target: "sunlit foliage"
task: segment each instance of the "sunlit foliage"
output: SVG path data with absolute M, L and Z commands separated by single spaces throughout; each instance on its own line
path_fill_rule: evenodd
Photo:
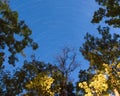
M 103 27 L 103 29 L 100 25 L 98 28 L 99 35 L 96 37 L 88 33 L 86 34 L 85 38 L 85 42 L 81 48 L 80 49 L 81 52 L 85 59 L 89 61 L 89 67 L 88 69 L 84 71 L 80 71 L 80 81 L 78 82 L 86 82 L 91 91 L 92 92 L 94 92 L 90 94 L 94 94 L 93 93 L 98 95 L 98 94 L 102 95 L 107 94 L 116 94 L 115 91 L 113 90 L 117 90 L 116 92 L 119 93 L 120 93 L 119 83 L 120 79 L 119 74 L 120 71 L 117 66 L 119 66 L 120 58 L 119 59 L 120 53 L 120 35 L 115 33 L 113 34 L 110 33 L 109 31 L 110 31 L 109 27 Z M 86 92 L 83 87 L 77 89 L 82 91 L 80 92 L 84 94 L 86 93 Z M 94 80 L 98 81 L 96 86 L 95 86 L 93 82 L 95 82 Z M 97 76 L 101 76 L 101 82 L 100 79 L 97 79 Z M 105 76 L 106 78 L 106 81 L 104 80 L 105 78 L 102 77 L 102 75 Z M 97 90 L 98 92 L 98 93 L 93 91 Z M 92 85 L 90 84 L 93 83 Z M 99 74 L 103 74 L 101 75 Z M 102 83 L 104 84 L 101 84 Z M 101 89 L 102 88 L 104 89 Z
M 40 74 L 31 81 L 30 82 L 30 83 L 25 86 L 29 89 L 31 89 L 36 90 L 38 94 L 38 96 L 54 96 L 54 92 L 52 92 L 51 87 L 54 80 L 54 79 L 44 74 Z
M 118 64 L 113 64 L 109 65 L 107 64 L 103 64 L 104 70 L 97 70 L 97 72 L 92 79 L 90 79 L 87 83 L 86 81 L 82 82 L 79 83 L 79 87 L 84 89 L 86 94 L 84 95 L 87 96 L 94 96 L 96 94 L 98 95 L 96 96 L 107 95 L 109 96 L 110 93 L 114 93 L 114 89 L 117 89 L 119 93 L 120 89 L 120 73 L 119 66 L 120 68 L 120 63 Z

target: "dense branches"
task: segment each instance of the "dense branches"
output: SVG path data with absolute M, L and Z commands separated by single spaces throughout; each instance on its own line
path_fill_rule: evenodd
M 113 34 L 110 33 L 109 31 L 110 31 L 109 27 L 102 27 L 104 28 L 98 27 L 98 31 L 100 35 L 96 37 L 91 35 L 92 34 L 87 33 L 85 37 L 85 42 L 81 48 L 80 49 L 81 52 L 85 59 L 89 61 L 90 65 L 88 69 L 83 71 L 80 71 L 80 75 L 78 76 L 81 76 L 79 85 L 80 89 L 79 88 L 77 89 L 81 90 L 81 93 L 86 94 L 85 96 L 97 96 L 114 94 L 115 96 L 119 96 L 120 92 L 119 88 L 120 84 L 120 71 L 118 67 L 120 62 L 120 35 L 115 33 Z M 103 21 L 110 26 L 117 27 L 119 28 L 120 26 L 120 11 L 119 13 L 120 5 L 120 0 L 96 0 L 96 1 L 100 6 L 100 8 L 96 11 L 95 12 L 92 21 L 92 23 L 100 23 L 100 21 Z
M 17 53 L 21 53 L 26 46 L 32 46 L 33 49 L 36 49 L 38 47 L 36 43 L 34 42 L 33 41 L 30 37 L 30 36 L 32 32 L 29 28 L 25 23 L 24 21 L 20 21 L 18 18 L 18 13 L 16 11 L 12 11 L 7 3 L 0 1 L 0 66 L 2 66 L 3 62 L 4 60 L 5 62 L 5 57 L 8 57 L 9 59 L 9 64 L 15 65 L 15 61 L 19 59 L 16 56 Z M 4 51 L 7 50 L 10 52 L 10 55 L 6 55 L 8 54 Z
M 95 11 L 92 21 L 92 23 L 98 23 L 102 20 L 104 20 L 105 23 L 109 25 L 113 25 L 115 27 L 120 27 L 120 10 L 119 12 L 120 8 L 120 0 L 96 0 L 96 1 L 101 7 L 96 11 Z
M 113 35 L 109 32 L 109 28 L 108 27 L 104 27 L 104 28 L 99 27 L 98 30 L 98 31 L 100 35 L 101 36 L 96 37 L 91 35 L 92 34 L 87 33 L 85 37 L 85 42 L 81 48 L 80 47 L 80 52 L 81 50 L 82 54 L 86 60 L 87 59 L 89 61 L 90 61 L 91 68 L 92 67 L 96 69 L 97 68 L 98 70 L 98 66 L 100 68 L 103 63 L 111 64 L 115 62 L 119 62 L 120 50 L 120 35 L 115 33 Z

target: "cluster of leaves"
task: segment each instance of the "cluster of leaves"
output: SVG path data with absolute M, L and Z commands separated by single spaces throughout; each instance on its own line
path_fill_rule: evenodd
M 45 74 L 38 74 L 37 77 L 36 77 L 31 81 L 30 82 L 30 83 L 26 85 L 27 88 L 33 90 L 37 90 L 38 91 L 38 95 L 41 96 L 54 96 L 55 92 L 51 92 L 53 91 L 50 89 L 52 84 L 54 80 L 54 79 L 50 77 Z
M 94 76 L 89 82 L 90 83 L 84 82 L 86 81 L 79 83 L 79 87 L 85 89 L 85 94 L 86 92 L 85 96 L 94 96 L 96 94 L 103 95 L 107 94 L 103 92 L 106 92 L 108 88 L 107 79 L 105 75 L 100 73 L 95 75 Z
M 117 89 L 119 93 L 120 91 L 120 63 L 114 64 L 114 63 L 110 65 L 106 64 L 103 64 L 104 68 L 104 72 L 107 77 L 107 82 L 109 85 L 109 90 L 112 90 Z
M 113 25 L 113 27 L 120 27 L 120 10 L 119 12 L 120 8 L 120 0 L 95 0 L 101 7 L 96 11 L 95 11 L 92 21 L 92 23 L 98 23 L 102 20 L 105 20 L 105 23 L 109 25 Z
M 115 89 L 119 92 L 120 92 L 120 72 L 119 67 L 120 69 L 120 63 L 117 64 L 113 64 L 109 65 L 107 64 L 103 64 L 104 69 L 103 70 L 99 70 L 98 72 L 98 69 L 96 73 L 93 77 L 93 78 L 88 81 L 80 82 L 78 86 L 83 89 L 85 90 L 85 96 L 94 96 L 96 93 L 98 96 L 101 95 L 109 96 L 109 94 L 113 92 L 114 88 Z
M 85 37 L 85 41 L 86 40 L 84 44 L 83 43 L 83 47 L 80 48 L 80 50 L 82 54 L 86 60 L 90 61 L 91 68 L 92 66 L 95 69 L 102 67 L 101 64 L 105 63 L 110 64 L 114 62 L 114 61 L 119 62 L 120 50 L 120 35 L 115 33 L 112 35 L 109 31 L 109 27 L 103 27 L 105 28 L 98 27 L 98 31 L 101 36 L 97 37 L 90 35 L 92 34 L 87 33 Z
M 106 91 L 108 87 L 107 83 L 105 82 L 107 82 L 106 77 L 102 74 L 98 74 L 94 76 L 89 84 L 86 83 L 88 82 L 85 82 L 79 83 L 79 87 L 85 89 L 85 93 L 86 92 L 85 96 L 94 96 L 96 94 L 102 95 L 100 94 L 104 95 L 102 93 Z
M 4 2 L 4 0 L 0 0 L 0 51 L 1 49 L 0 54 L 0 66 L 2 66 L 3 62 L 5 59 L 5 57 L 8 57 L 9 64 L 15 65 L 15 61 L 19 59 L 16 56 L 17 53 L 21 53 L 26 46 L 32 46 L 33 49 L 35 49 L 39 46 L 30 38 L 30 36 L 32 32 L 29 28 L 25 23 L 22 19 L 22 21 L 18 20 L 18 15 L 17 11 L 12 11 L 10 8 L 8 3 Z M 7 51 L 11 54 L 8 56 L 8 54 L 3 50 L 9 50 Z

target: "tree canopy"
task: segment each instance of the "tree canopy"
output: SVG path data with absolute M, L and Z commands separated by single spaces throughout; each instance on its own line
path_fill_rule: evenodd
M 82 54 L 86 60 L 90 61 L 91 68 L 92 66 L 95 69 L 97 69 L 101 67 L 101 64 L 105 63 L 107 64 L 111 64 L 115 62 L 119 62 L 120 60 L 119 61 L 120 51 L 120 35 L 115 33 L 113 35 L 109 32 L 109 30 L 110 32 L 109 27 L 102 27 L 104 28 L 98 27 L 98 33 L 101 35 L 96 37 L 88 33 L 86 34 L 85 38 L 85 42 L 81 48 L 80 49 L 80 50 Z
M 90 64 L 88 69 L 86 70 L 81 70 L 80 73 L 80 83 L 78 83 L 78 86 L 81 88 L 77 90 L 80 90 L 80 94 L 84 94 L 86 96 L 101 96 L 101 95 L 105 96 L 109 96 L 110 94 L 114 94 L 115 96 L 119 96 L 120 92 L 120 73 L 119 66 L 120 61 L 119 59 L 120 55 L 119 51 L 120 47 L 120 35 L 115 33 L 112 34 L 111 35 L 109 26 L 111 26 L 119 28 L 120 26 L 120 16 L 119 18 L 120 12 L 119 13 L 120 4 L 120 0 L 96 0 L 96 1 L 100 6 L 100 8 L 96 11 L 95 12 L 92 21 L 92 23 L 100 23 L 100 21 L 104 21 L 105 24 L 108 24 L 108 27 L 102 27 L 100 26 L 97 28 L 98 32 L 100 35 L 96 37 L 88 33 L 86 34 L 85 38 L 85 42 L 81 48 L 80 49 L 81 52 L 85 59 L 89 61 Z
M 98 23 L 103 20 L 104 22 L 105 23 L 111 26 L 112 25 L 114 27 L 118 27 L 119 29 L 120 25 L 120 10 L 119 12 L 120 8 L 120 0 L 95 0 L 100 6 L 98 10 L 94 12 L 94 17 L 93 15 L 92 23 Z
M 55 64 L 47 63 L 43 61 L 36 60 L 34 56 L 29 61 L 25 60 L 21 68 L 15 70 L 12 74 L 4 69 L 4 61 L 8 60 L 9 64 L 15 65 L 17 60 L 19 60 L 16 55 L 17 53 L 23 54 L 26 47 L 29 46 L 35 49 L 39 46 L 35 43 L 31 37 L 32 31 L 27 25 L 24 20 L 19 20 L 19 16 L 17 11 L 14 11 L 10 8 L 8 0 L 0 0 L 0 75 L 0 96 L 14 96 L 18 95 L 25 96 L 78 96 L 108 96 L 111 94 L 116 96 L 120 96 L 120 34 L 112 33 L 110 31 L 111 26 L 119 28 L 120 26 L 120 11 L 119 13 L 120 5 L 120 0 L 94 0 L 100 5 L 99 10 L 95 11 L 91 22 L 101 24 L 100 21 L 104 21 L 102 22 L 108 26 L 103 27 L 99 26 L 97 29 L 99 35 L 95 36 L 89 33 L 88 32 L 84 38 L 85 40 L 83 44 L 80 48 L 80 52 L 81 52 L 85 60 L 89 62 L 89 69 L 80 70 L 79 75 L 79 80 L 75 87 L 72 81 L 70 81 L 70 74 L 78 67 L 77 56 L 75 52 L 71 48 L 65 47 L 59 55 L 57 56 Z M 76 92 L 73 92 L 76 86 Z
M 10 4 L 3 1 L 5 0 L 0 0 L 0 51 L 1 49 L 0 54 L 0 66 L 2 66 L 4 61 L 7 60 L 4 58 L 8 57 L 8 60 L 9 64 L 15 65 L 15 61 L 18 61 L 18 58 L 16 56 L 17 53 L 22 53 L 24 48 L 28 47 L 26 46 L 30 46 L 34 49 L 35 49 L 39 46 L 34 42 L 33 41 L 31 37 L 30 39 L 30 36 L 32 32 L 29 28 L 25 23 L 23 20 L 19 20 L 18 18 L 19 16 L 17 11 L 12 11 L 9 5 Z M 8 50 L 8 52 L 5 51 Z M 9 55 L 7 54 L 10 53 Z

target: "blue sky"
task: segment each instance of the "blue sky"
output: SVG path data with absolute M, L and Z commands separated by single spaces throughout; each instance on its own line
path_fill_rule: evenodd
M 30 27 L 33 33 L 31 37 L 39 44 L 39 48 L 35 51 L 33 51 L 29 48 L 26 49 L 25 52 L 28 56 L 26 57 L 29 57 L 29 55 L 35 53 L 37 58 L 38 56 L 40 60 L 48 62 L 54 62 L 54 57 L 59 53 L 60 49 L 64 47 L 64 46 L 68 46 L 76 48 L 78 50 L 80 46 L 82 46 L 86 32 L 90 32 L 92 34 L 97 35 L 96 30 L 96 25 L 90 23 L 91 20 L 94 12 L 97 8 L 98 7 L 94 0 L 11 0 L 11 8 L 14 10 L 18 11 L 20 20 L 25 20 L 26 24 Z M 86 67 L 85 63 L 87 63 L 79 53 L 79 57 L 80 63 L 82 66 L 82 68 Z

